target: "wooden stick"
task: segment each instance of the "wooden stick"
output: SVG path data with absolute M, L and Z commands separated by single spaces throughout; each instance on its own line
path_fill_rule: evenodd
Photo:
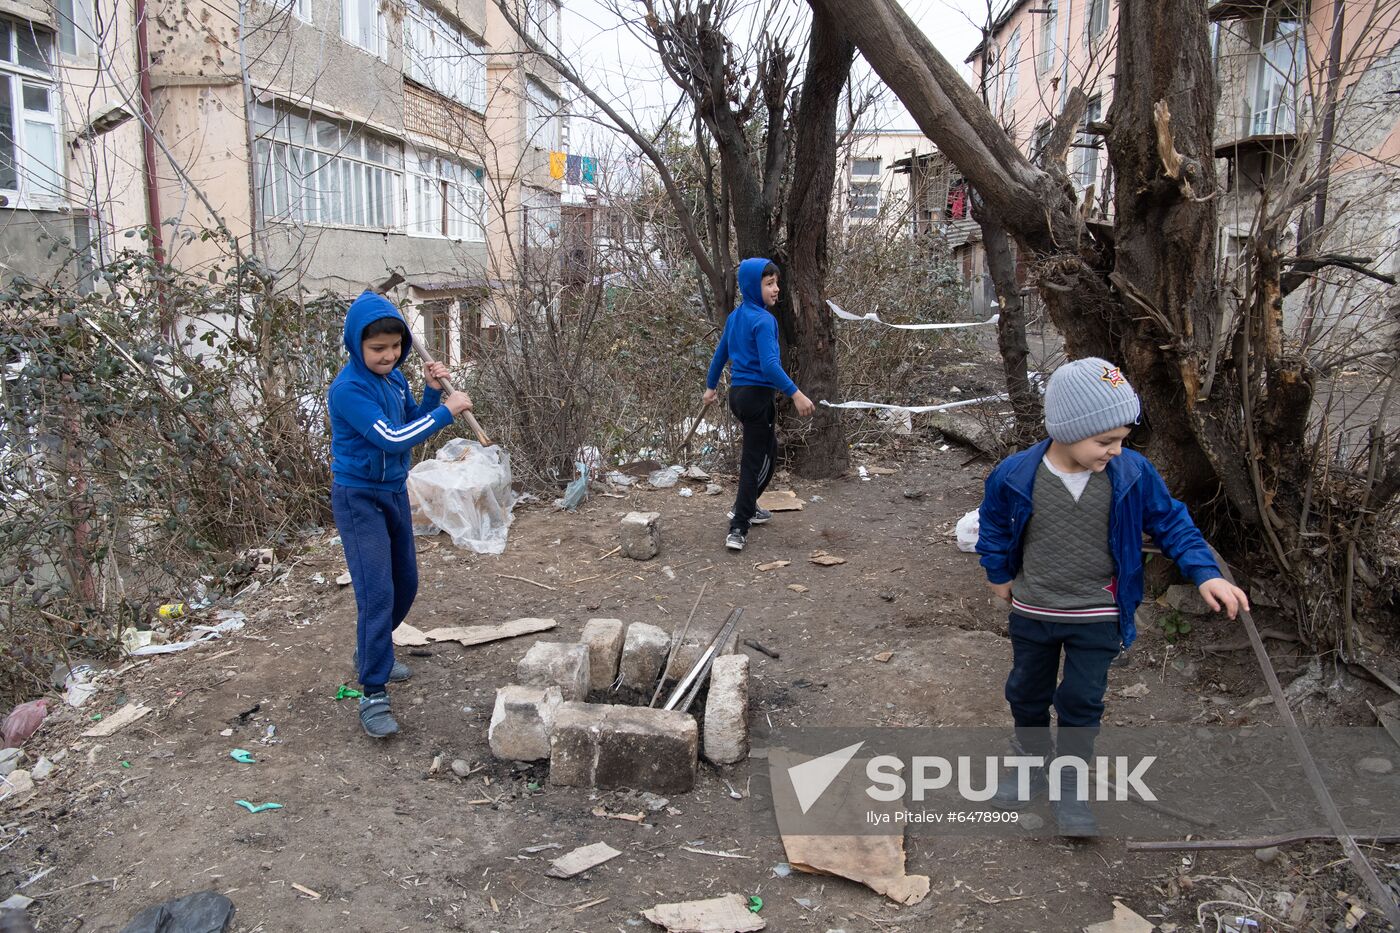
M 555 591 L 556 588 L 530 579 L 518 576 L 506 574 L 494 574 L 498 578 L 509 579 L 527 583 L 547 590 Z
M 1328 830 L 1314 829 L 1267 837 L 1253 837 L 1229 840 L 1205 840 L 1127 841 L 1126 846 L 1129 851 L 1225 850 L 1234 849 L 1258 849 L 1311 841 L 1335 841 L 1335 835 Z M 1394 835 L 1354 837 L 1355 841 L 1370 844 L 1392 844 L 1400 841 L 1400 836 Z
M 678 453 L 682 453 L 686 451 L 689 444 L 703 419 L 705 414 L 712 402 L 708 401 L 703 401 L 699 411 L 696 416 L 691 427 L 678 449 Z

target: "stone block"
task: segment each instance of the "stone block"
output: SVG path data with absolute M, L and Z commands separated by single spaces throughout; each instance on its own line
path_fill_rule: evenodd
M 711 671 L 704 721 L 704 754 L 706 759 L 716 764 L 733 764 L 745 759 L 749 749 L 748 717 L 749 656 L 742 654 L 720 656 L 715 661 Z
M 488 739 L 493 756 L 507 760 L 532 761 L 550 758 L 550 734 L 557 709 L 563 701 L 560 689 L 556 686 L 539 687 L 533 686 L 510 685 L 499 688 L 488 731 Z
M 557 710 L 550 738 L 550 782 L 557 785 L 609 789 L 628 788 L 660 794 L 685 793 L 693 788 L 698 748 L 698 728 L 693 717 L 679 712 L 604 704 L 565 703 Z
M 590 678 L 589 651 L 585 645 L 573 643 L 536 642 L 517 665 L 517 682 L 527 686 L 559 686 L 565 700 L 580 701 L 586 699 Z
M 646 623 L 633 623 L 628 627 L 621 654 L 620 669 L 622 686 L 647 694 L 649 699 L 666 662 L 670 646 L 670 637 L 663 629 Z
M 1163 596 L 1167 605 L 1185 615 L 1198 616 L 1211 616 L 1214 612 L 1204 600 L 1196 586 L 1190 583 L 1170 585 Z
M 629 558 L 642 561 L 652 559 L 659 551 L 660 543 L 659 526 L 660 512 L 629 512 L 621 521 L 620 529 L 622 553 Z
M 624 626 L 621 620 L 615 619 L 596 618 L 588 620 L 583 629 L 580 641 L 589 648 L 590 688 L 595 691 L 608 690 L 616 680 L 624 637 Z

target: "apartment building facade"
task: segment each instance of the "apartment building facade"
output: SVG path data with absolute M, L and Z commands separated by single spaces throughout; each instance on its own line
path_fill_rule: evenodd
M 532 251 L 547 249 L 559 233 L 559 184 L 550 174 L 550 158 L 566 145 L 565 107 L 557 76 L 525 44 L 490 0 L 288 0 L 275 5 L 244 0 L 114 0 L 130 7 L 106 10 L 111 0 L 58 0 L 47 21 L 30 18 L 11 30 L 51 44 L 50 73 L 64 97 L 51 116 L 62 155 L 53 166 L 20 160 L 29 191 L 47 185 L 63 193 L 44 203 L 24 196 L 0 211 L 0 251 L 6 264 L 42 275 L 45 260 L 26 244 L 24 229 L 37 223 L 86 231 L 97 259 L 121 246 L 127 232 L 149 223 L 165 256 L 180 269 L 196 271 L 225 259 L 227 242 L 201 233 L 225 229 L 288 288 L 353 294 L 397 269 L 407 280 L 395 297 L 407 304 L 414 329 L 446 360 L 463 357 L 483 326 L 509 321 L 515 301 L 507 297 Z M 560 8 L 556 0 L 526 0 L 516 8 L 517 21 L 546 47 L 559 41 Z M 64 4 L 89 4 L 91 62 L 80 62 L 64 50 Z M 89 129 L 94 106 L 110 113 L 109 98 L 134 117 L 101 134 Z M 14 80 L 28 96 L 41 78 L 17 65 Z M 0 11 L 20 23 L 13 6 L 43 0 L 0 0 Z M 11 46 L 16 60 L 38 61 L 29 46 Z M 83 86 L 88 73 L 104 84 L 97 90 Z

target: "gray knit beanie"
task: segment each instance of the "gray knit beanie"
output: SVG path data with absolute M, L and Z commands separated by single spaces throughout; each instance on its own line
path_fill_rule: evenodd
M 1056 369 L 1049 379 L 1044 398 L 1046 428 L 1051 438 L 1061 443 L 1070 444 L 1115 429 L 1136 424 L 1140 415 L 1140 403 L 1137 395 L 1118 367 L 1103 359 L 1090 357 L 1069 362 Z

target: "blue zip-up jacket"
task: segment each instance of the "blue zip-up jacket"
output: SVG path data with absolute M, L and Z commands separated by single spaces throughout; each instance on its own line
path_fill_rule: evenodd
M 763 271 L 770 261 L 761 257 L 742 260 L 737 275 L 743 302 L 730 313 L 708 371 L 707 388 L 716 388 L 726 363 L 732 362 L 731 384 L 735 386 L 764 386 L 779 390 L 791 398 L 799 389 L 782 368 L 777 335 L 777 320 L 764 304 L 761 286 Z
M 362 333 L 371 322 L 386 317 L 402 318 L 395 306 L 385 298 L 366 289 L 349 307 L 344 330 L 344 343 L 350 358 L 327 390 L 332 432 L 332 472 L 336 484 L 395 492 L 405 490 L 412 448 L 454 421 L 450 410 L 440 403 L 441 392 L 425 385 L 421 404 L 416 401 L 405 377 L 399 369 L 411 350 L 411 332 L 407 333 L 398 363 L 388 376 L 381 377 L 367 368 L 362 355 Z
M 1141 545 L 1144 530 L 1196 586 L 1221 575 L 1211 550 L 1193 522 L 1184 504 L 1172 497 L 1159 473 L 1143 455 L 1125 448 L 1106 468 L 1113 492 L 1109 529 L 1109 546 L 1116 565 L 1116 603 L 1119 609 L 1119 625 L 1123 646 L 1130 646 L 1136 638 L 1135 612 L 1143 597 L 1144 575 Z M 1038 467 L 1051 442 L 1047 439 L 1000 462 L 986 479 L 980 512 L 977 551 L 990 583 L 999 584 L 1013 581 L 1020 568 L 1023 535 L 1033 512 L 1033 490 Z

